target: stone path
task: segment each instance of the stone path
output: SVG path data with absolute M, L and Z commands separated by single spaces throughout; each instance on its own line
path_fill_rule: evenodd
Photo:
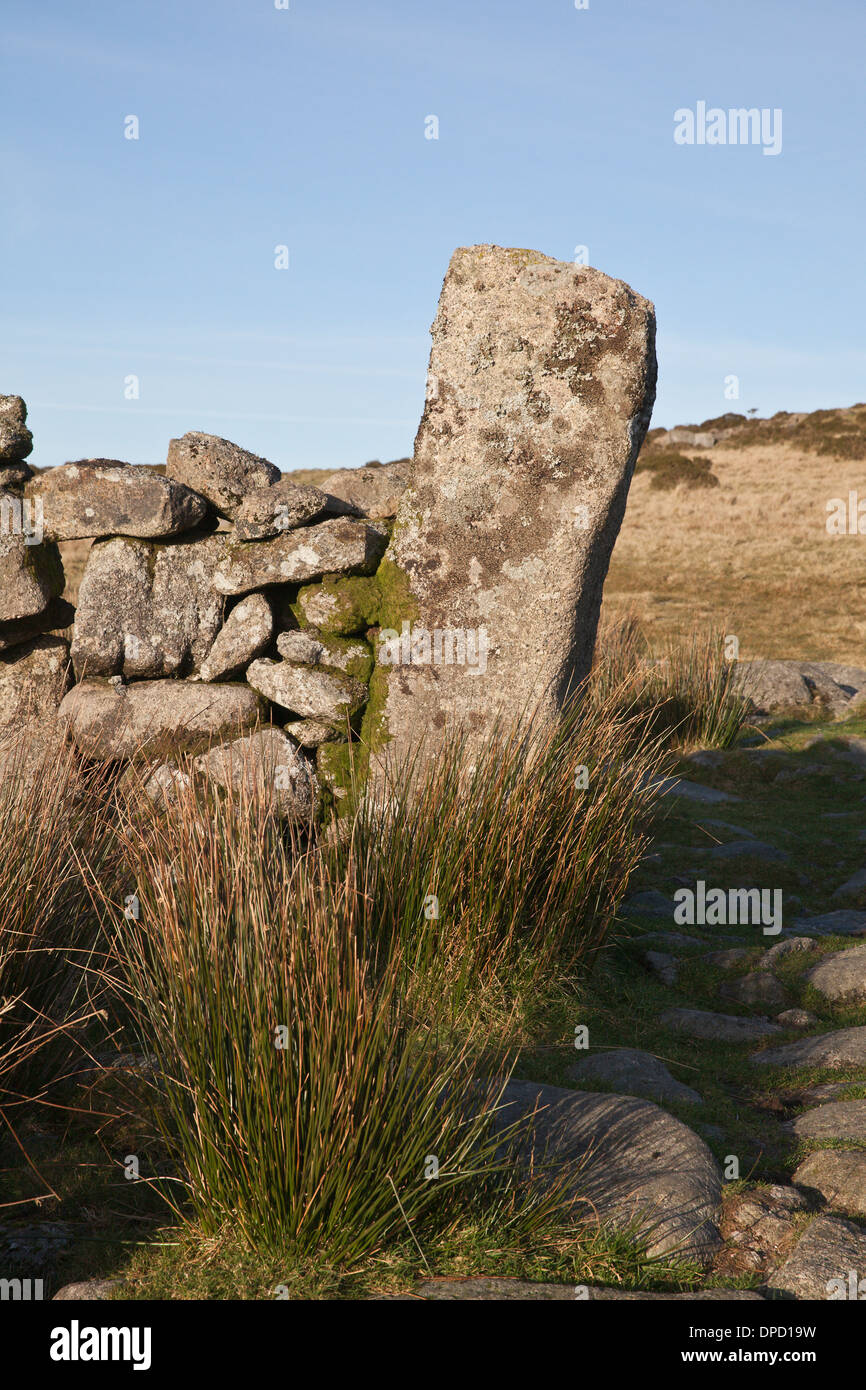
M 837 842 L 816 825 L 819 819 L 852 832 L 863 814 L 863 740 L 845 737 L 829 748 L 819 734 L 808 742 L 815 762 L 790 766 L 779 748 L 749 750 L 751 777 L 793 799 L 800 782 L 818 787 L 830 764 L 847 769 L 833 774 L 857 809 L 840 805 L 808 818 L 808 833 L 823 852 L 822 908 L 815 906 L 815 867 L 795 832 L 780 825 L 746 824 L 764 787 L 749 797 L 722 776 L 726 756 L 713 749 L 688 759 L 716 787 L 669 776 L 661 784 L 669 810 L 663 835 L 644 860 L 652 886 L 639 886 L 623 906 L 622 916 L 636 928 L 631 956 L 669 1001 L 655 1014 L 655 1029 L 670 1034 L 676 1063 L 675 1038 L 691 1038 L 705 1066 L 710 1056 L 716 1082 L 755 1107 L 757 1129 L 762 1111 L 772 1120 L 780 1181 L 766 1185 L 741 1172 L 721 1186 L 722 1200 L 714 1221 L 720 1238 L 708 1270 L 731 1279 L 757 1273 L 763 1297 L 835 1299 L 866 1296 L 866 1152 L 866 943 L 866 868 L 850 870 L 850 860 L 831 858 Z M 707 1109 L 697 1065 L 683 1078 L 658 1040 L 652 1049 L 628 1046 L 592 1049 L 567 1072 L 571 1083 L 641 1096 L 674 1109 L 713 1144 L 720 1167 L 732 1145 L 723 1126 L 700 1119 Z M 674 887 L 694 885 L 696 877 L 737 887 L 754 871 L 750 885 L 772 883 L 773 874 L 786 874 L 788 908 L 779 929 L 766 934 L 759 923 L 710 925 L 675 912 Z M 737 825 L 701 811 L 723 801 L 738 801 Z M 430 1286 L 425 1298 L 483 1297 Z M 677 830 L 693 837 L 690 846 L 668 843 Z M 811 898 L 812 911 L 803 910 L 802 890 Z M 710 994 L 721 1006 L 701 1007 Z M 755 1134 L 755 1149 L 760 1157 L 762 1136 Z M 608 1297 L 607 1291 L 592 1291 L 588 1297 Z M 491 1291 L 490 1297 L 520 1297 Z

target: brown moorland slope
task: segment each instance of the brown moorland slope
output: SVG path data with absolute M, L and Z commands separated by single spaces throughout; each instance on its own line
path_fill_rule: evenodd
M 740 657 L 831 659 L 863 664 L 866 638 L 866 534 L 830 534 L 827 508 L 855 492 L 866 508 L 866 403 L 843 409 L 778 415 L 762 420 L 730 415 L 669 431 L 651 430 L 640 457 L 621 532 L 616 544 L 605 589 L 604 609 L 609 618 L 632 612 L 641 622 L 651 643 L 657 648 L 699 626 L 720 625 L 740 639 Z

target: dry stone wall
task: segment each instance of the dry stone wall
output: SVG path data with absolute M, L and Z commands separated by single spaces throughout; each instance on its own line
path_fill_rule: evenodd
M 554 704 L 587 669 L 609 553 L 621 520 L 631 470 L 649 419 L 655 378 L 652 307 L 619 281 L 531 253 L 476 246 L 454 254 L 434 326 L 428 398 L 411 469 L 405 462 L 337 472 L 320 487 L 295 486 L 275 465 L 221 438 L 194 431 L 170 442 L 165 473 L 109 459 L 80 460 L 36 475 L 25 461 L 33 447 L 22 399 L 0 396 L 0 732 L 41 729 L 41 740 L 71 738 L 82 757 L 122 761 L 144 756 L 152 763 L 147 791 L 159 799 L 196 772 L 224 783 L 250 777 L 276 787 L 284 814 L 306 819 L 328 800 L 346 801 L 352 777 L 364 778 L 369 760 L 409 749 L 415 732 L 443 731 L 451 719 L 466 719 L 482 732 L 494 707 L 516 708 L 536 689 L 550 689 Z M 75 613 L 62 597 L 64 581 L 57 541 L 92 539 Z

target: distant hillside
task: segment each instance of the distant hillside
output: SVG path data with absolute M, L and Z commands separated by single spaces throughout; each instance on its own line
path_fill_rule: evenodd
M 795 413 L 781 412 L 765 420 L 732 413 L 670 430 L 651 429 L 640 456 L 621 533 L 615 547 L 603 601 L 608 615 L 635 612 L 656 644 L 688 631 L 694 621 L 719 623 L 740 638 L 740 655 L 866 661 L 866 535 L 830 535 L 827 529 L 828 503 L 847 500 L 851 490 L 866 502 L 866 403 L 846 408 Z

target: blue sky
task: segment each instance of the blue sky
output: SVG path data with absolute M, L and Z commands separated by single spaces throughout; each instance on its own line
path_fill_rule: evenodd
M 2 160 L 0 392 L 24 395 L 42 467 L 87 455 L 160 462 L 170 438 L 193 428 L 224 435 L 288 468 L 345 466 L 409 453 L 423 402 L 430 325 L 449 256 L 456 246 L 480 242 L 531 247 L 566 260 L 586 245 L 590 264 L 627 281 L 657 304 L 660 372 L 655 424 L 694 422 L 729 409 L 809 409 L 866 400 L 863 251 L 866 12 L 861 0 L 593 0 L 581 11 L 569 0 L 294 0 L 282 11 L 271 0 L 5 1 L 0 50 L 0 156 Z M 675 145 L 674 111 L 710 106 L 782 108 L 783 143 L 778 157 L 751 145 Z M 725 378 L 739 377 L 740 400 L 724 399 Z M 289 247 L 289 269 L 275 269 L 275 246 Z M 138 141 L 123 136 L 129 114 L 140 120 Z M 429 115 L 439 117 L 439 140 L 424 138 Z M 124 398 L 129 376 L 139 378 L 139 399 Z

